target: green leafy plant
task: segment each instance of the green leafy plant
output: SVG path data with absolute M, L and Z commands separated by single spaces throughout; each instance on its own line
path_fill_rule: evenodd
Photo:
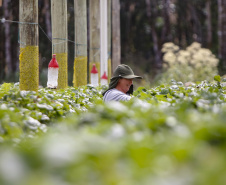
M 53 185 L 58 184 L 85 184 L 100 185 L 123 184 L 137 185 L 162 184 L 192 184 L 221 185 L 226 183 L 225 173 L 226 169 L 226 160 L 225 156 L 226 146 L 226 127 L 225 123 L 226 115 L 226 93 L 223 87 L 224 80 L 217 76 L 213 82 L 203 81 L 199 83 L 190 83 L 187 87 L 181 82 L 173 81 L 169 84 L 164 84 L 151 88 L 138 87 L 130 101 L 126 102 L 117 102 L 103 103 L 101 93 L 105 87 L 97 87 L 87 86 L 54 91 L 44 88 L 40 89 L 38 93 L 19 91 L 17 87 L 12 84 L 1 99 L 0 116 L 0 184 L 28 185 L 32 184 L 36 185 L 43 184 Z M 44 114 L 49 118 L 42 120 Z

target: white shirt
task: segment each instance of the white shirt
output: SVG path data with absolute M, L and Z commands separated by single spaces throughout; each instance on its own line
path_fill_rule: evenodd
M 114 101 L 127 101 L 131 99 L 131 95 L 130 97 L 129 95 L 122 92 L 114 88 L 115 89 L 111 89 L 107 91 L 104 95 L 103 99 L 105 102 Z

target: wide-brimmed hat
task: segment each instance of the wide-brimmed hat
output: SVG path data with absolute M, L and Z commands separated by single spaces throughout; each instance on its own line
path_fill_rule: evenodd
M 113 76 L 110 81 L 109 87 L 105 92 L 104 90 L 103 95 L 109 90 L 115 88 L 117 86 L 118 82 L 120 79 L 121 78 L 130 79 L 139 78 L 137 79 L 142 79 L 142 77 L 140 76 L 134 75 L 134 74 L 131 68 L 128 66 L 124 64 L 121 64 L 117 66 L 113 74 Z
M 119 64 L 121 65 L 118 65 L 113 74 L 113 75 L 112 79 L 118 77 L 116 78 L 120 77 L 121 78 L 132 79 L 136 78 L 141 79 L 143 78 L 140 76 L 134 75 L 134 73 L 131 68 L 127 65 L 123 64 Z

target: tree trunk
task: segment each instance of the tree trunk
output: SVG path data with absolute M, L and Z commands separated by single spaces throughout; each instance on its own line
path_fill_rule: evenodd
M 67 68 L 68 61 L 67 63 L 68 55 L 68 42 L 67 44 L 68 37 L 67 16 L 67 1 L 63 0 L 51 0 L 51 4 L 52 32 L 52 42 L 53 54 L 56 54 L 56 59 L 59 65 L 58 84 L 58 89 L 64 89 L 68 87 L 68 66 Z
M 74 68 L 74 72 L 73 81 L 74 87 L 78 87 L 87 84 L 87 12 L 86 8 L 87 3 L 86 0 L 74 0 L 75 20 L 75 51 Z
M 212 26 L 211 11 L 211 0 L 207 0 L 206 5 L 206 12 L 207 16 L 206 14 L 207 30 L 207 44 L 208 48 L 211 48 L 212 42 Z
M 120 1 L 118 0 L 113 0 L 112 3 L 112 73 L 121 62 L 121 44 L 120 39 L 121 41 L 120 28 Z
M 153 41 L 154 46 L 153 47 L 155 55 L 155 67 L 160 68 L 161 68 L 161 56 L 159 47 L 158 42 L 158 38 L 156 30 L 155 31 L 154 27 L 152 27 L 152 32 L 151 30 Z
M 226 66 L 226 35 L 226 4 L 225 0 L 218 0 L 218 33 L 219 49 L 219 57 L 222 61 L 223 67 L 225 70 Z
M 199 17 L 198 17 L 196 9 L 194 4 L 191 3 L 191 5 L 189 5 L 191 20 L 190 19 L 191 23 L 191 24 L 193 31 L 193 36 L 192 36 L 194 41 L 201 43 L 202 41 L 202 27 Z
M 50 5 L 49 0 L 45 0 L 44 3 L 45 15 L 45 19 L 47 34 L 48 36 L 51 40 L 52 35 L 51 26 L 51 17 L 50 12 L 49 8 L 50 10 Z
M 226 67 L 226 1 L 224 0 L 222 4 L 223 11 L 222 12 L 222 41 L 225 41 L 223 42 L 222 43 L 222 57 L 224 66 Z
M 5 28 L 4 33 L 5 31 L 5 64 L 6 62 L 5 71 L 6 77 L 9 77 L 12 73 L 13 69 L 12 71 L 12 64 L 11 49 L 12 51 L 11 47 L 11 43 L 10 28 L 10 24 L 9 22 L 5 22 L 4 26 Z M 9 19 L 11 15 L 10 9 L 8 7 L 8 3 L 11 1 L 9 0 L 4 0 L 3 5 L 4 12 L 4 16 L 6 20 L 10 20 Z
M 221 60 L 222 58 L 222 0 L 218 0 L 218 45 L 219 43 L 218 56 Z
M 163 3 L 163 7 L 164 5 L 163 11 L 164 25 L 162 31 L 162 35 L 161 37 L 164 42 L 166 42 L 172 40 L 172 36 L 170 27 L 171 27 L 170 22 L 170 0 L 164 0 Z
M 154 55 L 155 59 L 155 66 L 156 68 L 160 68 L 162 64 L 161 61 L 161 52 L 159 48 L 159 41 L 158 37 L 157 32 L 155 29 L 155 25 L 153 20 L 151 19 L 153 19 L 151 5 L 151 0 L 146 0 L 146 13 L 149 20 L 150 25 L 151 29 L 151 31 L 153 42 L 153 46 L 154 44 L 153 48 L 155 56 Z
M 39 53 L 38 42 L 39 38 L 38 25 L 38 0 L 20 0 L 20 16 L 19 20 L 24 23 L 20 23 L 20 57 L 19 55 L 20 61 L 20 90 L 35 91 L 39 90 L 38 89 L 39 83 Z

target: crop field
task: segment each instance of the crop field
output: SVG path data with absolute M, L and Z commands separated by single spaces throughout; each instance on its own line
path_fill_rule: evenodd
M 140 87 L 135 91 L 131 100 L 127 102 L 116 102 L 104 103 L 102 99 L 102 93 L 107 86 L 94 87 L 89 85 L 78 88 L 70 87 L 64 90 L 52 90 L 45 88 L 40 88 L 38 92 L 28 91 L 20 91 L 17 83 L 5 83 L 0 86 L 0 185 L 113 185 L 226 185 L 226 81 L 219 76 L 215 76 L 212 82 L 205 81 L 194 83 L 185 84 L 173 80 L 170 85 L 162 85 L 151 88 Z

